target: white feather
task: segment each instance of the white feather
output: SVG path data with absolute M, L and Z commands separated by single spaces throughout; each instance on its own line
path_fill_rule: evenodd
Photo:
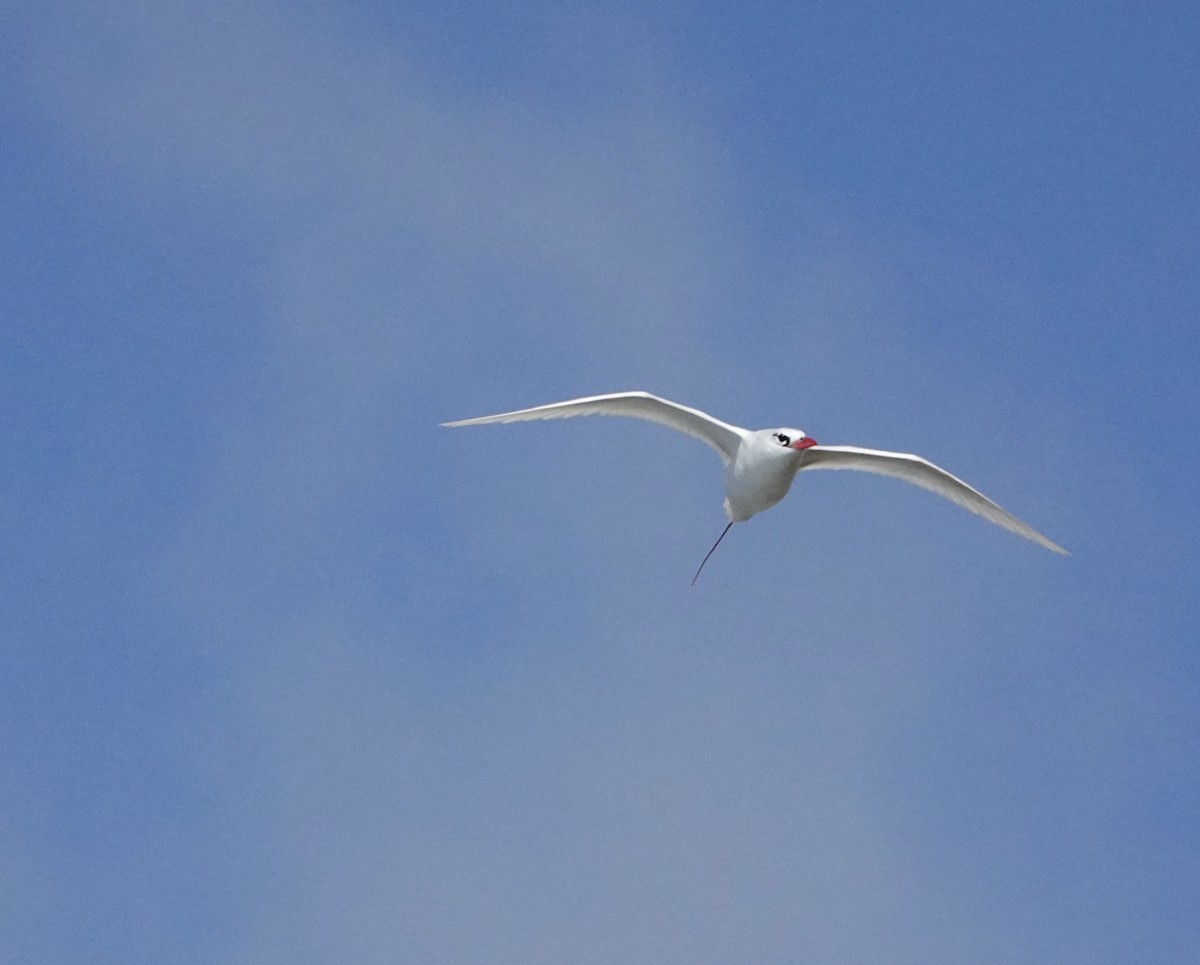
M 797 471 L 821 469 L 863 471 L 896 478 L 935 493 L 997 525 L 1059 554 L 1067 551 L 1015 517 L 963 481 L 917 455 L 845 446 L 821 446 L 798 429 L 750 430 L 727 424 L 701 411 L 638 390 L 586 397 L 488 416 L 443 423 L 451 427 L 600 415 L 629 417 L 654 422 L 696 438 L 715 449 L 725 464 L 726 512 L 732 522 L 741 522 L 774 505 L 788 492 Z

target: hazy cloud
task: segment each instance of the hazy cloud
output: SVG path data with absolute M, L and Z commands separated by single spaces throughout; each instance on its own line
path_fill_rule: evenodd
M 1098 855 L 1144 803 L 1132 781 L 1171 769 L 1144 756 L 1196 721 L 1192 706 L 1136 648 L 1117 642 L 1101 667 L 1083 653 L 1096 632 L 1073 571 L 914 493 L 897 498 L 867 481 L 813 480 L 793 505 L 736 532 L 694 592 L 686 580 L 721 525 L 718 464 L 705 449 L 644 426 L 593 424 L 447 433 L 436 422 L 588 392 L 645 386 L 750 425 L 784 417 L 814 432 L 876 431 L 864 444 L 937 445 L 975 464 L 953 467 L 1072 547 L 1070 535 L 1045 522 L 1076 496 L 1055 470 L 1079 455 L 1033 438 L 1021 464 L 971 444 L 979 427 L 1040 409 L 1003 373 L 961 399 L 968 377 L 938 370 L 936 354 L 893 305 L 905 281 L 887 268 L 888 241 L 864 242 L 820 201 L 786 246 L 766 245 L 738 213 L 740 185 L 714 110 L 690 96 L 649 38 L 617 19 L 550 20 L 521 53 L 571 84 L 575 49 L 596 36 L 604 55 L 579 58 L 580 89 L 605 77 L 614 96 L 561 103 L 515 80 L 466 84 L 466 71 L 321 7 L 159 4 L 65 7 L 31 33 L 30 87 L 88 164 L 116 173 L 130 204 L 207 220 L 239 255 L 236 283 L 252 292 L 250 349 L 203 363 L 212 377 L 196 494 L 143 561 L 144 606 L 192 656 L 206 693 L 190 767 L 211 790 L 197 864 L 214 891 L 193 961 L 1046 961 L 1099 957 L 1138 922 L 1120 912 L 1123 881 Z M 1141 701 L 1153 693 L 1160 717 L 1144 719 Z

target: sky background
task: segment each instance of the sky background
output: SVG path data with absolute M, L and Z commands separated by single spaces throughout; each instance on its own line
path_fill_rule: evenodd
M 1200 13 L 1194 3 L 477 3 L 67 2 L 12 3 L 0 18 L 0 426 L 0 947 L 17 963 L 1190 962 L 1200 944 L 1200 504 L 1198 493 Z M 444 431 L 438 421 L 641 387 L 745 426 L 798 426 L 820 440 L 918 452 L 959 474 L 1074 553 L 1062 559 L 908 486 L 858 474 L 805 474 L 782 505 L 732 532 L 693 589 L 690 576 L 723 525 L 719 463 L 705 447 L 654 426 L 612 419 Z

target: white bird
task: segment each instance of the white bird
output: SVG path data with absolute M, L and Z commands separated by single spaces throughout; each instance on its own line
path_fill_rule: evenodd
M 821 445 L 802 431 L 792 428 L 750 430 L 724 423 L 703 412 L 641 391 L 633 391 L 587 397 L 494 415 L 443 423 L 449 427 L 576 417 L 590 415 L 624 416 L 654 422 L 687 434 L 711 446 L 724 461 L 725 513 L 730 521 L 697 570 L 696 577 L 731 526 L 775 505 L 788 493 L 797 472 L 818 469 L 863 471 L 897 478 L 940 495 L 979 516 L 1056 553 L 1069 555 L 1065 550 L 950 473 L 917 455 L 856 447 Z

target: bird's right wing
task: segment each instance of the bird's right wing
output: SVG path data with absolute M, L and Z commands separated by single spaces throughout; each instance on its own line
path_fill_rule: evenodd
M 818 469 L 840 469 L 864 471 L 900 479 L 941 496 L 995 524 L 1057 553 L 1069 555 L 1065 550 L 1008 512 L 966 483 L 932 463 L 916 455 L 846 446 L 829 446 L 817 445 L 805 450 L 801 470 Z
M 744 431 L 715 419 L 704 412 L 640 391 L 631 391 L 582 398 L 499 414 L 443 423 L 447 427 L 565 418 L 590 415 L 624 416 L 657 423 L 703 441 L 717 451 L 726 464 L 732 461 L 742 440 Z

